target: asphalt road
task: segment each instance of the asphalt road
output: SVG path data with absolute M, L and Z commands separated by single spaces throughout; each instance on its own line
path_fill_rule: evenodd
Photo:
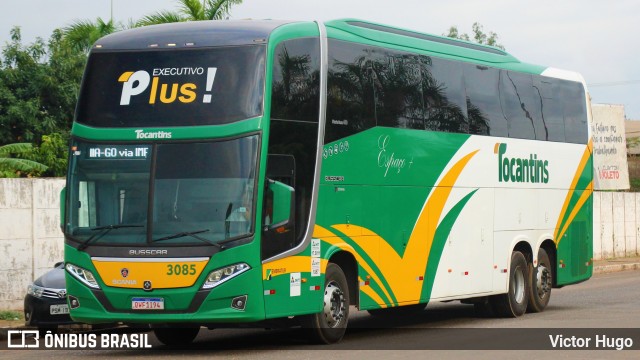
M 640 270 L 596 275 L 585 283 L 553 290 L 550 304 L 544 312 L 513 319 L 485 318 L 476 314 L 472 306 L 455 302 L 430 304 L 425 312 L 418 315 L 392 320 L 373 317 L 364 312 L 352 311 L 349 330 L 341 343 L 329 346 L 309 345 L 300 330 L 227 329 L 201 330 L 192 347 L 186 350 L 173 350 L 162 346 L 150 332 L 147 336 L 152 349 L 122 350 L 42 350 L 35 352 L 31 350 L 8 350 L 6 341 L 0 343 L 0 359 L 12 359 L 98 357 L 120 358 L 175 357 L 214 357 L 240 359 L 321 359 L 325 358 L 346 359 L 427 358 L 468 359 L 527 359 L 547 357 L 557 359 L 640 359 L 640 350 L 565 350 L 549 350 L 553 339 L 568 346 L 580 346 L 580 338 L 592 345 L 600 338 L 602 347 L 625 347 L 631 340 L 633 349 L 640 349 Z M 572 345 L 571 336 L 576 336 Z

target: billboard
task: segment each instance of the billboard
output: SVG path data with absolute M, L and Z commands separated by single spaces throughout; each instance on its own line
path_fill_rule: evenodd
M 596 104 L 592 104 L 592 110 L 593 120 L 592 127 L 593 149 L 594 175 L 594 190 L 627 190 L 630 188 L 626 146 L 624 105 Z

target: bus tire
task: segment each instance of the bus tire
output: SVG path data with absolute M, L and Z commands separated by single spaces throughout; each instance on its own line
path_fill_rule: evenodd
M 200 327 L 198 326 L 196 327 L 162 327 L 154 328 L 153 331 L 157 339 L 162 343 L 168 346 L 172 347 L 181 346 L 185 346 L 191 344 L 198 334 Z
M 323 311 L 303 317 L 302 325 L 305 327 L 309 334 L 310 340 L 315 343 L 328 344 L 339 342 L 345 334 L 348 322 L 350 302 L 348 284 L 344 272 L 337 264 L 329 263 L 326 269 L 323 302 Z
M 529 300 L 530 288 L 530 275 L 529 266 L 523 254 L 518 251 L 514 251 L 511 256 L 508 290 L 506 294 L 495 295 L 490 298 L 494 312 L 500 317 L 517 317 L 522 315 L 526 312 Z
M 538 252 L 538 263 L 537 267 L 533 267 L 531 272 L 530 291 L 528 307 L 528 312 L 541 312 L 545 309 L 549 302 L 553 283 L 553 270 L 547 252 L 541 247 Z

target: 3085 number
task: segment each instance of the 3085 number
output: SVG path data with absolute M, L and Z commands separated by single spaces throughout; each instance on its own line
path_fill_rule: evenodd
M 194 264 L 167 264 L 167 275 L 195 275 L 196 273 L 196 265 Z

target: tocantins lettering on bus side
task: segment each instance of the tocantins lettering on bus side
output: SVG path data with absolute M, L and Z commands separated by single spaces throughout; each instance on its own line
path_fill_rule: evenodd
M 530 183 L 549 183 L 549 177 L 548 160 L 539 159 L 537 154 L 529 154 L 528 158 L 512 157 L 507 154 L 507 143 L 497 143 L 493 152 L 497 154 L 498 166 L 498 172 L 499 182 Z
M 211 103 L 212 96 L 209 92 L 211 91 L 217 70 L 215 67 L 209 67 L 206 72 L 201 68 L 171 68 L 155 69 L 152 71 L 153 77 L 146 70 L 130 71 L 122 73 L 117 81 L 123 83 L 120 101 L 120 105 L 130 105 L 131 98 L 137 96 L 144 96 L 152 106 L 158 102 L 166 104 L 174 103 L 176 100 L 182 103 L 192 103 L 199 97 L 197 85 L 191 82 L 182 83 L 172 79 L 171 83 L 165 83 L 161 77 L 186 75 L 193 76 L 206 76 L 206 88 L 201 96 L 202 103 Z

